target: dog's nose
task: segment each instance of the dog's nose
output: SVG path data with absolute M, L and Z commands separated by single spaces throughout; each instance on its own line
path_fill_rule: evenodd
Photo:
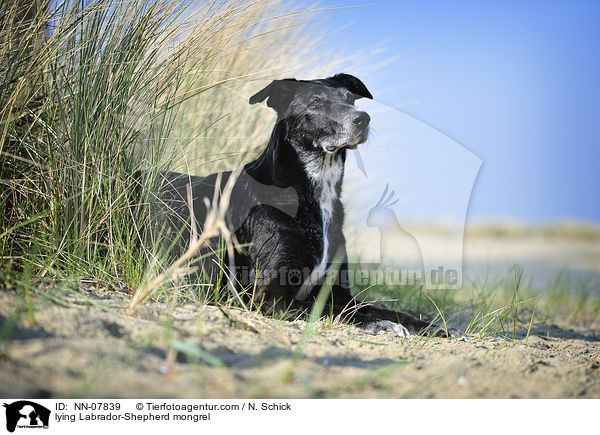
M 355 117 L 352 121 L 353 125 L 355 125 L 361 127 L 366 127 L 369 123 L 371 118 L 370 117 L 366 112 L 359 112 L 358 116 Z

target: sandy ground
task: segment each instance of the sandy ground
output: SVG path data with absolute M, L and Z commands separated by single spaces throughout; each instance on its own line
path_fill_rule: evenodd
M 554 326 L 533 331 L 527 342 L 523 339 L 511 341 L 500 338 L 426 339 L 415 337 L 401 339 L 391 333 L 367 334 L 352 326 L 319 324 L 295 367 L 291 363 L 292 354 L 300 346 L 306 322 L 284 322 L 241 311 L 191 305 L 172 308 L 154 302 L 139 308 L 135 318 L 123 316 L 129 297 L 114 291 L 88 289 L 78 293 L 57 296 L 63 303 L 55 303 L 34 295 L 35 324 L 29 323 L 26 311 L 15 328 L 15 313 L 23 306 L 23 297 L 6 290 L 0 290 L 0 328 L 2 332 L 0 370 L 0 396 L 13 398 L 68 397 L 171 397 L 194 398 L 267 397 L 506 398 L 600 398 L 600 331 L 567 329 Z M 168 352 L 173 342 L 186 352 Z

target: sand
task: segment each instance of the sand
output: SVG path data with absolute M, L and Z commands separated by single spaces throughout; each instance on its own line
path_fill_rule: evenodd
M 0 396 L 7 398 L 93 397 L 249 398 L 319 398 L 323 397 L 354 398 L 600 398 L 600 330 L 551 326 L 535 328 L 527 339 L 482 338 L 426 339 L 419 337 L 400 338 L 391 333 L 381 332 L 374 336 L 349 325 L 320 323 L 294 367 L 291 360 L 301 343 L 306 324 L 303 320 L 288 322 L 268 318 L 255 313 L 190 304 L 173 308 L 155 301 L 141 306 L 133 317 L 123 315 L 130 296 L 113 290 L 86 288 L 77 292 L 55 294 L 55 303 L 38 295 L 33 296 L 35 325 L 28 319 L 23 296 L 8 290 L 0 290 L 0 328 L 2 332 L 0 368 Z M 18 326 L 13 328 L 15 313 L 21 311 Z M 174 352 L 173 345 L 186 352 Z

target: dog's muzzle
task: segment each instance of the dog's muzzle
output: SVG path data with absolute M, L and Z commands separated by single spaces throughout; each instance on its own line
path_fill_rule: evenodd
M 363 143 L 367 140 L 369 129 L 370 117 L 366 112 L 360 111 L 355 111 L 351 116 L 351 118 L 346 120 L 347 129 L 341 136 L 345 137 L 343 142 L 334 140 L 329 144 L 323 147 L 326 152 L 333 153 L 341 149 L 356 149 L 359 144 Z

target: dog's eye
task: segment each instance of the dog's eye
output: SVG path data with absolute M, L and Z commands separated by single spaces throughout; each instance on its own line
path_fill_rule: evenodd
M 317 97 L 313 99 L 312 103 L 314 106 L 318 106 L 321 105 L 321 99 Z

